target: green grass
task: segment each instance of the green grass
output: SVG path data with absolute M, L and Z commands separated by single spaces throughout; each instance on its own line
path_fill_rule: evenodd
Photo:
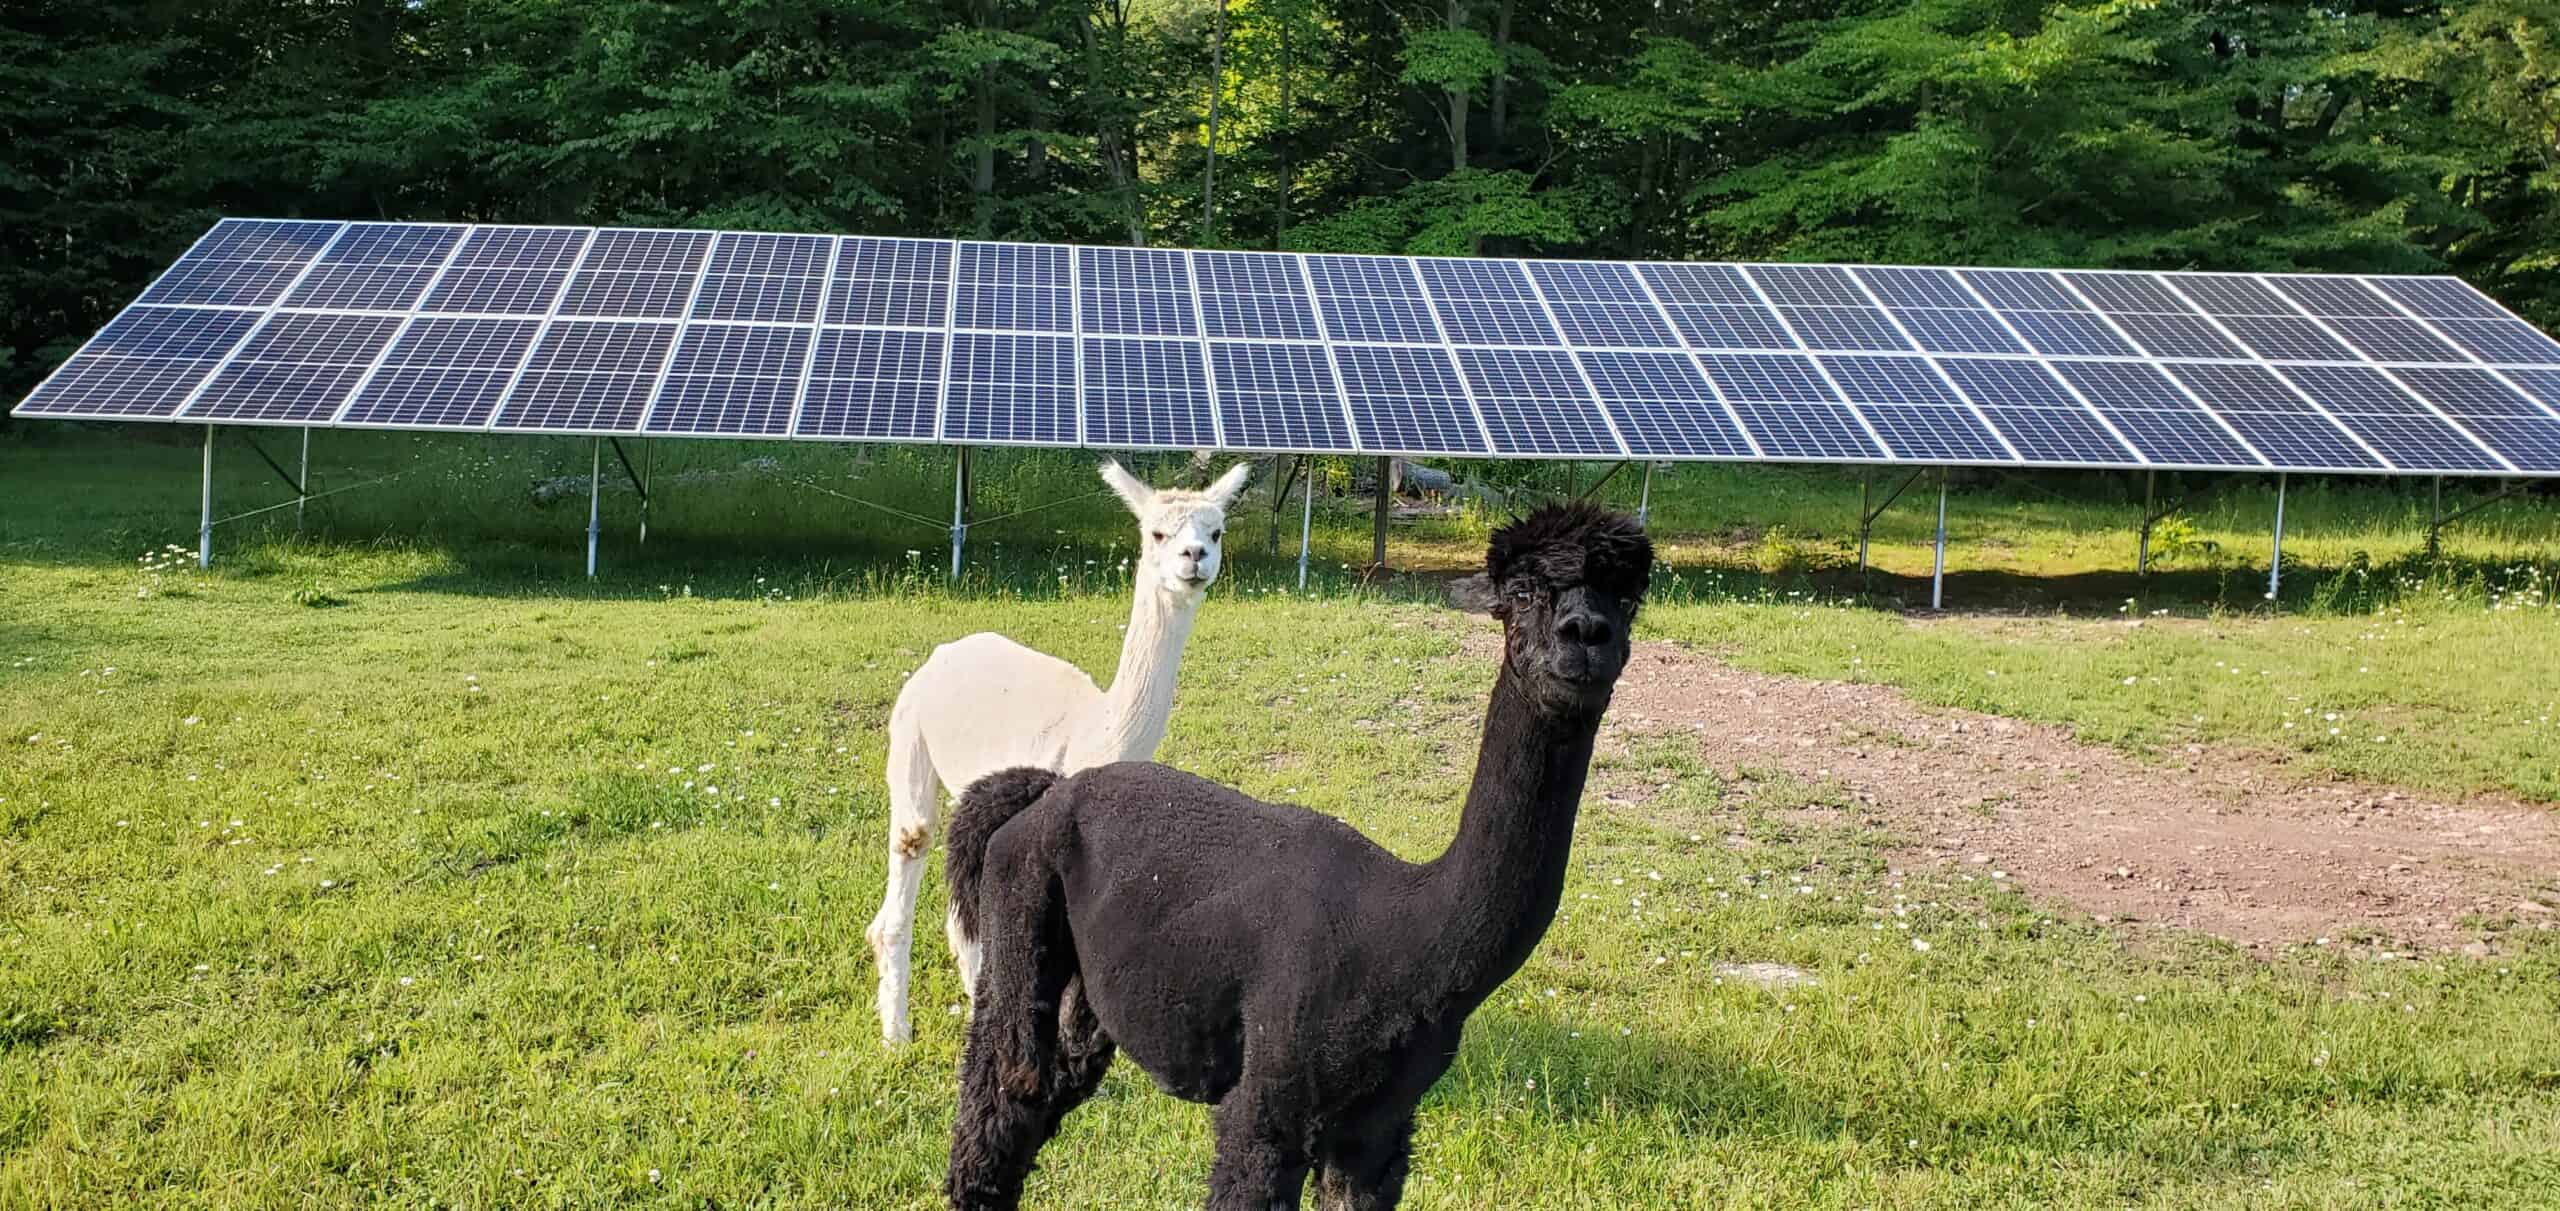
M 860 929 L 878 896 L 885 822 L 880 726 L 901 679 L 936 642 L 993 627 L 1106 674 L 1125 618 L 1107 547 L 1122 526 L 1106 508 L 988 527 L 976 578 L 950 595 L 929 532 L 912 561 L 880 517 L 750 475 L 661 491 L 648 549 L 631 549 L 629 498 L 609 499 L 605 580 L 577 576 L 583 501 L 532 509 L 523 485 L 584 461 L 571 447 L 416 443 L 420 479 L 332 499 L 307 545 L 255 527 L 221 535 L 218 567 L 148 570 L 135 556 L 189 536 L 193 450 L 51 439 L 0 455 L 0 1206 L 931 1207 L 938 1187 L 958 1040 L 957 985 L 932 929 L 919 949 L 918 1045 L 880 1050 Z M 2560 945 L 2519 934 L 2496 960 L 2393 959 L 2306 945 L 2263 963 L 2201 939 L 2128 949 L 2101 929 L 1992 880 L 1894 871 L 1891 838 L 1828 789 L 1746 769 L 1747 796 L 1692 746 L 1655 740 L 1603 760 L 1594 787 L 1649 789 L 1642 802 L 1588 806 L 1562 918 L 1523 973 L 1483 1010 L 1423 1118 L 1410 1207 L 2544 1206 L 2560 1204 Z M 1692 470 L 1656 494 L 1677 577 L 1647 628 L 1776 671 L 1888 681 L 1931 699 L 2068 723 L 2134 749 L 2202 738 L 2291 750 L 2328 768 L 2430 786 L 2554 790 L 2549 605 L 2488 600 L 2484 569 L 2548 563 L 2548 520 L 2530 508 L 2465 536 L 2456 563 L 2377 588 L 2382 616 L 2309 597 L 2278 613 L 2201 594 L 2096 610 L 1915 619 L 1859 602 L 1821 567 L 1773 576 L 1709 530 L 1721 481 Z M 1288 592 L 1294 568 L 1245 547 L 1199 621 L 1165 758 L 1260 794 L 1339 814 L 1405 855 L 1427 856 L 1447 839 L 1491 668 L 1461 653 L 1452 614 L 1346 583 L 1366 519 L 1337 513 L 1320 536 L 1334 575 L 1313 600 Z M 1208 1156 L 1205 1117 L 1123 1068 L 1044 1156 L 1036 1206 L 1197 1206 Z M 989 460 L 982 496 L 1028 503 L 1086 491 L 1067 460 Z M 2038 553 L 1995 598 L 2124 536 L 2057 537 L 2017 504 L 2012 549 Z M 930 492 L 931 460 L 892 452 L 834 487 L 912 503 Z M 1768 508 L 1807 532 L 1855 483 L 1772 475 L 1809 493 Z M 1400 534 L 1414 561 L 1458 566 L 1478 519 Z M 1819 983 L 1775 992 L 1716 975 L 1718 962 L 1792 963 Z M 2296 736 L 2304 707 L 2335 710 L 2391 739 Z M 223 499 L 254 500 L 244 452 L 225 446 Z M 2377 495 L 2333 501 L 2336 518 L 2389 515 Z M 2375 520 L 2364 547 L 2405 551 L 2410 534 Z M 2352 573 L 2311 546 L 2313 586 Z

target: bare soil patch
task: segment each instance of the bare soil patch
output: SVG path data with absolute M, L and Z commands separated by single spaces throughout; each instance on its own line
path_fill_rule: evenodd
M 1831 786 L 1913 843 L 1902 864 L 2003 870 L 2023 891 L 2127 926 L 2195 930 L 2256 948 L 2318 939 L 2491 953 L 2508 930 L 2560 927 L 2560 812 L 2494 796 L 2458 800 L 2306 774 L 2271 755 L 2204 746 L 2149 760 L 2074 739 L 2069 729 L 1917 703 L 1891 687 L 1759 675 L 1667 643 L 1640 644 L 1603 730 L 1604 744 L 1674 731 L 1694 735 L 1708 764 L 1739 776 L 1769 768 Z M 1469 650 L 1493 654 L 1499 633 L 1478 628 Z

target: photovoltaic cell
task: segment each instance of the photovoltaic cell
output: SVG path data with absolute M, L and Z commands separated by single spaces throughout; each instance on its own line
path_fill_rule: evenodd
M 277 301 L 302 273 L 304 265 L 269 261 L 225 261 L 192 259 L 180 262 L 140 296 L 139 303 L 156 304 L 245 307 L 262 307 Z
M 1334 341 L 1424 343 L 1438 344 L 1440 333 L 1408 262 L 1398 258 L 1351 256 L 1310 256 L 1304 261 L 1315 289 L 1318 306 L 1329 338 Z
M 1783 460 L 1874 461 L 1888 457 L 1821 378 L 1808 358 L 1796 355 L 1707 354 L 1698 358 L 1701 365 L 1766 456 Z
M 1456 354 L 1462 374 L 1490 432 L 1495 451 L 1506 454 L 1582 454 L 1623 456 L 1626 452 L 1612 435 L 1570 355 L 1561 351 L 1461 349 Z
M 1210 348 L 1221 418 L 1228 448 L 1243 450 L 1327 451 L 1354 449 L 1340 396 L 1324 346 L 1311 344 L 1211 341 Z
M 398 317 L 279 313 L 250 335 L 227 365 L 216 373 L 182 415 L 189 420 L 299 424 L 322 423 L 332 418 L 402 324 Z
M 2261 467 L 2267 465 L 2217 424 L 2156 367 L 2138 363 L 2065 361 L 2055 363 L 2053 368 L 2107 419 L 2117 432 L 2155 464 L 2186 467 Z
M 955 324 L 961 328 L 1039 332 L 1072 332 L 1074 328 L 1067 248 L 1057 246 L 965 243 L 958 250 Z
M 829 237 L 740 233 L 730 233 L 714 249 L 690 313 L 693 318 L 783 324 L 806 324 L 815 320 L 837 241 Z
M 1490 451 L 1446 353 L 1438 349 L 1389 346 L 1343 345 L 1334 352 L 1362 449 L 1386 453 L 1431 454 L 1482 454 Z
M 2361 367 L 2327 366 L 2285 366 L 2277 371 L 2383 456 L 2404 469 L 2418 467 L 2493 471 L 2502 464 L 2379 372 Z
M 2427 318 L 2501 319 L 2510 317 L 2496 303 L 2461 280 L 2448 277 L 2414 277 L 2410 278 L 2364 278 L 2364 282 L 2416 315 Z
M 2397 373 L 2406 387 L 2460 422 L 2484 443 L 2520 470 L 2536 472 L 2560 472 L 2560 421 L 2531 399 L 2487 371 L 2430 367 L 2402 369 Z
M 1178 449 L 1210 448 L 1218 445 L 1207 384 L 1197 341 L 1087 337 L 1084 342 L 1083 372 L 1086 439 L 1100 446 Z
M 263 260 L 300 264 L 311 260 L 336 237 L 343 224 L 330 221 L 260 220 L 224 219 L 189 254 L 190 259 L 233 261 Z
M 940 329 L 945 325 L 952 288 L 953 245 L 943 242 L 846 236 L 835 266 L 827 304 L 826 323 L 878 327 L 910 327 Z
M 1073 337 L 962 332 L 953 334 L 951 380 L 946 389 L 940 437 L 945 441 L 1072 445 L 1080 443 Z
M 2264 366 L 2219 363 L 2169 363 L 2165 368 L 2279 469 L 2304 471 L 2377 469 L 2384 466 L 2335 423 L 2325 417 Z
M 2044 366 L 2030 361 L 1948 357 L 1939 363 L 1953 381 L 1980 406 L 1985 417 L 2029 463 L 2132 465 L 2142 460 L 2112 433 Z
M 1229 252 L 1193 252 L 1191 256 L 1208 336 L 1217 337 L 1307 341 L 1320 339 L 1308 291 L 1294 258 L 1276 254 Z
M 940 331 L 827 329 L 820 334 L 795 436 L 820 439 L 933 441 L 944 369 L 944 336 Z
M 1194 336 L 1198 330 L 1186 254 L 1179 251 L 1125 248 L 1085 248 L 1076 258 L 1084 333 L 1174 337 Z
M 2017 461 L 1923 359 L 1906 357 L 1829 356 L 1820 359 L 1841 391 L 1898 456 L 1908 459 L 1994 463 Z
M 1671 353 L 1592 351 L 1575 355 L 1632 454 L 1643 457 L 1749 459 L 1754 453 L 1698 368 L 1688 356 Z

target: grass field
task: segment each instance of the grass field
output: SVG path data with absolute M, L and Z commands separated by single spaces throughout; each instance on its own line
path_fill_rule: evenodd
M 217 568 L 139 557 L 193 540 L 195 449 L 51 434 L 0 442 L 0 1207 L 929 1207 L 938 1188 L 958 1038 L 957 984 L 936 940 L 919 945 L 919 1045 L 880 1050 L 860 929 L 877 900 L 885 819 L 880 727 L 902 677 L 938 641 L 999 628 L 1107 676 L 1125 613 L 1111 544 L 1128 536 L 1104 500 L 981 527 L 960 593 L 943 585 L 941 535 L 790 484 L 793 477 L 931 517 L 948 465 L 916 454 L 694 449 L 658 453 L 650 544 L 634 548 L 635 500 L 609 493 L 603 579 L 581 577 L 584 495 L 535 508 L 531 484 L 587 471 L 584 447 L 321 435 L 322 488 L 401 470 L 404 478 L 315 505 L 311 541 L 290 539 L 290 509 L 217 533 Z M 1594 777 L 1672 784 L 1643 805 L 1588 808 L 1562 918 L 1524 972 L 1477 1017 L 1461 1060 L 1425 1109 L 1409 1207 L 2560 1206 L 2560 947 L 2544 940 L 2493 960 L 2367 958 L 2306 946 L 2264 963 L 2205 940 L 2138 947 L 1994 880 L 1897 872 L 1877 830 L 1803 823 L 1825 786 L 1759 784 L 1743 803 L 1693 749 L 1664 742 L 1612 755 Z M 1645 628 L 1763 670 L 1899 684 L 1921 699 L 2058 722 L 2139 752 L 2195 740 L 2289 752 L 2315 766 L 2402 784 L 2560 800 L 2552 579 L 2560 522 L 2549 502 L 2501 505 L 2450 533 L 2447 560 L 2417 559 L 2424 500 L 2394 491 L 2302 488 L 2290 503 L 2286 600 L 2259 600 L 2263 502 L 2237 489 L 2200 513 L 2163 578 L 2131 580 L 2133 511 L 2061 503 L 2036 484 L 1957 494 L 1953 617 L 1908 617 L 1891 604 L 1927 571 L 1927 519 L 1905 507 L 1879 527 L 1873 592 L 1842 565 L 1858 487 L 1820 472 L 1689 470 L 1654 484 L 1668 576 Z M 1358 588 L 1368 518 L 1346 507 L 1322 515 L 1318 593 L 1294 591 L 1294 552 L 1262 556 L 1261 518 L 1233 522 L 1230 570 L 1200 617 L 1165 758 L 1260 794 L 1338 814 L 1410 857 L 1447 838 L 1490 672 L 1421 578 Z M 1052 1208 L 1196 1206 L 1207 1161 L 1206 1121 L 1123 1067 L 1046 1155 L 1031 1198 Z M 987 458 L 977 497 L 982 517 L 1090 491 L 1074 460 Z M 1454 570 L 1481 546 L 1481 514 L 1398 528 L 1392 562 Z M 218 512 L 279 499 L 253 454 L 223 446 Z M 1792 964 L 1817 982 L 1771 990 L 1716 972 L 1748 961 Z

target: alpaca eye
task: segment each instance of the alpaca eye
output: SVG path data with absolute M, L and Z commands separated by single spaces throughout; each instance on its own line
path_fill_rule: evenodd
M 1209 537 L 1212 544 L 1222 540 L 1223 530 L 1212 531 L 1212 533 Z
M 1166 538 L 1166 534 L 1161 531 L 1151 531 L 1150 535 L 1152 540 L 1156 542 L 1163 542 Z

